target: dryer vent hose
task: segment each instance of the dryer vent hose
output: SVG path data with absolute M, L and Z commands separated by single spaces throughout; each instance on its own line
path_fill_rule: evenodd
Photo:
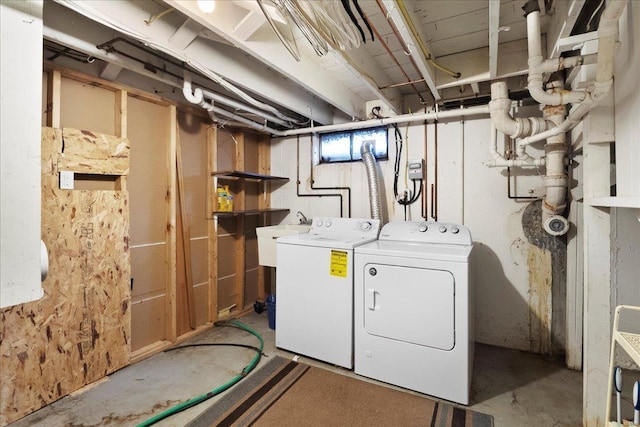
M 375 158 L 372 152 L 372 144 L 369 142 L 364 142 L 362 145 L 360 150 L 361 156 L 365 165 L 367 174 L 368 182 L 370 205 L 371 218 L 382 221 L 382 210 L 379 185 L 378 186 L 379 180 L 377 165 Z

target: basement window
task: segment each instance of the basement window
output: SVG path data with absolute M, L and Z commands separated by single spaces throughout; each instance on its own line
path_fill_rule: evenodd
M 388 134 L 386 126 L 374 128 L 328 133 L 320 135 L 320 163 L 352 162 L 361 160 L 360 149 L 364 142 L 370 142 L 373 147 L 373 153 L 376 159 L 388 159 Z

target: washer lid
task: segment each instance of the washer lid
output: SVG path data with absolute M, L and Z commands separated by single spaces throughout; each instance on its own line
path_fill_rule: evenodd
M 350 249 L 377 239 L 380 227 L 380 220 L 361 218 L 338 218 L 316 217 L 314 220 L 308 233 L 280 237 L 277 241 L 278 244 L 291 244 L 321 247 L 328 247 L 344 249 Z
M 395 241 L 389 240 L 378 240 L 356 248 L 355 251 L 356 256 L 360 254 L 410 258 L 448 261 L 467 262 L 474 245 L 463 245 L 424 243 Z
M 285 244 L 307 246 L 332 248 L 343 249 L 352 249 L 358 246 L 369 243 L 375 240 L 375 237 L 358 235 L 328 236 L 315 234 L 305 233 L 303 234 L 299 234 L 280 237 L 276 240 L 278 245 Z

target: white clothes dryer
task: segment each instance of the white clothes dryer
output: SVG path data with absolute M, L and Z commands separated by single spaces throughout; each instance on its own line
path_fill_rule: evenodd
M 353 274 L 354 248 L 377 239 L 380 227 L 380 220 L 349 218 L 315 218 L 308 233 L 280 237 L 277 241 L 276 299 L 276 346 L 297 353 L 349 369 L 353 369 Z
M 473 362 L 473 301 L 469 270 L 469 260 L 473 246 L 469 230 L 465 226 L 435 222 L 392 222 L 381 228 L 380 240 L 355 248 L 355 266 L 354 369 L 357 374 L 444 399 L 468 405 Z

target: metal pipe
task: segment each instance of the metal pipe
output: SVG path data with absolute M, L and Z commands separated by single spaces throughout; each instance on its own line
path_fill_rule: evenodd
M 364 142 L 361 146 L 360 153 L 365 166 L 368 180 L 369 198 L 371 218 L 374 219 L 382 220 L 382 205 L 380 196 L 379 181 L 379 177 L 375 157 L 372 152 L 371 142 Z

